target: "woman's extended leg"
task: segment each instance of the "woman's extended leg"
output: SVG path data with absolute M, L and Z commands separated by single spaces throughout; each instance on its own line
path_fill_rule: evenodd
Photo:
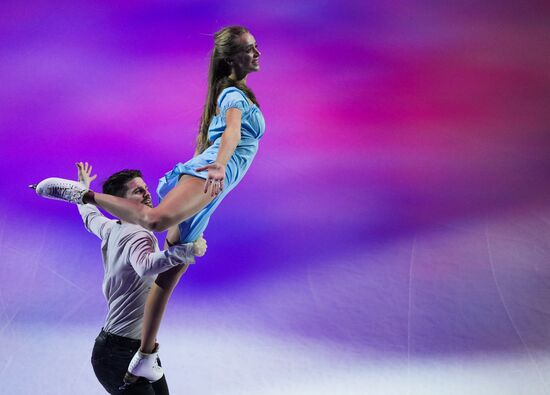
M 167 195 L 164 199 L 157 207 L 153 208 L 122 198 L 110 195 L 99 193 L 94 193 L 94 198 L 95 204 L 106 210 L 109 213 L 122 220 L 140 225 L 147 229 L 158 232 L 163 231 L 181 222 L 194 215 L 214 199 L 210 193 L 204 193 L 204 180 L 200 178 L 187 175 L 183 175 L 178 183 Z
M 165 272 L 159 274 L 155 282 L 151 288 L 145 305 L 141 341 L 141 352 L 150 353 L 155 349 L 156 338 L 165 309 L 172 292 L 181 277 L 190 265 L 186 264 L 175 267 Z M 165 248 L 172 244 L 177 243 L 181 237 L 177 225 L 169 229 L 166 239 Z

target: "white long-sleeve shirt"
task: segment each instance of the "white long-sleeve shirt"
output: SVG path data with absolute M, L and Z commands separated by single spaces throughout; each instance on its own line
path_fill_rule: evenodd
M 94 205 L 77 205 L 86 229 L 101 239 L 101 250 L 104 267 L 103 292 L 108 305 L 108 311 L 103 330 L 119 335 L 135 339 L 140 339 L 144 305 L 150 288 L 155 279 L 156 275 L 178 265 L 194 262 L 193 249 L 193 243 L 176 245 L 164 251 L 160 251 L 156 237 L 149 231 L 140 226 L 109 219 L 102 215 Z

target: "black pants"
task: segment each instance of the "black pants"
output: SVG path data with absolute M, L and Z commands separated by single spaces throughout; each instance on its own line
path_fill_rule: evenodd
M 152 384 L 142 378 L 137 382 L 122 390 L 118 388 L 123 385 L 123 379 L 130 361 L 140 346 L 140 341 L 108 333 L 102 330 L 96 339 L 92 354 L 91 361 L 96 377 L 109 394 L 130 395 L 168 395 L 169 393 L 165 377 L 164 376 L 159 380 Z

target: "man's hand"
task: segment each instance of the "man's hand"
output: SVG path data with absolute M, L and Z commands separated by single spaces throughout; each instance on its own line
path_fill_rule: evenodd
M 193 255 L 198 256 L 196 257 L 201 257 L 205 255 L 207 247 L 206 241 L 203 237 L 202 235 L 194 242 L 193 243 Z
M 78 181 L 82 184 L 87 188 L 89 188 L 92 181 L 96 179 L 98 175 L 90 176 L 90 175 L 92 171 L 92 166 L 88 164 L 88 162 L 82 163 L 84 162 L 77 162 L 76 165 L 78 169 Z

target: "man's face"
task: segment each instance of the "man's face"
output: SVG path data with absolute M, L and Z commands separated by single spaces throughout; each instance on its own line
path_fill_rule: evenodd
M 141 177 L 136 177 L 126 183 L 128 189 L 124 197 L 152 208 L 153 207 L 150 193 L 149 193 L 147 185 Z

